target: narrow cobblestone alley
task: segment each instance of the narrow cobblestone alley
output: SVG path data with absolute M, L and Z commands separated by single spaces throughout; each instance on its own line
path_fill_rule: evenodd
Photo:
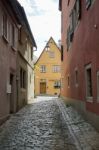
M 63 101 L 57 98 L 49 97 L 38 97 L 34 102 L 33 104 L 28 105 L 16 114 L 15 114 L 4 124 L 0 127 L 0 150 L 99 150 L 99 135 L 90 124 L 86 123 L 76 111 L 71 107 L 66 107 L 66 106 Z

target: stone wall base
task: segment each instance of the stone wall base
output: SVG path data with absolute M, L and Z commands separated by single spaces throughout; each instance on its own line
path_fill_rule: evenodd
M 6 115 L 8 116 L 5 116 L 1 118 L 0 119 L 0 125 L 1 125 L 10 118 L 10 115 Z
M 88 111 L 86 109 L 86 102 L 79 100 L 72 99 L 64 97 L 61 98 L 65 100 L 64 101 L 67 103 L 65 104 L 70 104 L 71 105 L 79 112 L 80 112 L 81 115 L 90 123 L 95 127 L 98 132 L 99 130 L 99 115 L 96 114 Z

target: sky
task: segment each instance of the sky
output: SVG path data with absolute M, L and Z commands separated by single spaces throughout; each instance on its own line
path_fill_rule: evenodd
M 61 37 L 60 33 L 61 34 L 61 16 L 60 11 L 58 9 L 59 0 L 18 0 L 20 3 L 24 8 L 30 25 L 31 29 L 32 32 L 37 45 L 37 51 L 34 52 L 34 56 L 35 54 L 38 58 L 41 53 L 50 37 L 52 36 L 56 43 L 58 43 L 58 39 L 59 41 Z

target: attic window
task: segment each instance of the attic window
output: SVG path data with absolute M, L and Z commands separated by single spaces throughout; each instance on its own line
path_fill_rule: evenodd
M 55 58 L 55 53 L 53 51 L 49 51 L 49 57 L 51 58 Z

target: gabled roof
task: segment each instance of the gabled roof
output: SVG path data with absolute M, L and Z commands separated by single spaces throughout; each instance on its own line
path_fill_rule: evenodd
M 18 20 L 20 24 L 24 26 L 27 31 L 27 32 L 29 35 L 34 46 L 37 47 L 35 40 L 31 31 L 30 26 L 27 19 L 24 9 L 17 0 L 4 0 L 5 2 L 9 4 L 12 10 L 13 12 L 14 10 L 14 14 L 15 13 Z
M 52 40 L 56 46 L 60 53 L 61 53 L 61 51 L 59 47 L 58 47 L 56 43 L 52 37 L 50 37 L 50 38 L 46 44 L 43 50 L 35 64 L 38 62 L 42 55 L 45 50 L 46 47 L 50 42 Z

